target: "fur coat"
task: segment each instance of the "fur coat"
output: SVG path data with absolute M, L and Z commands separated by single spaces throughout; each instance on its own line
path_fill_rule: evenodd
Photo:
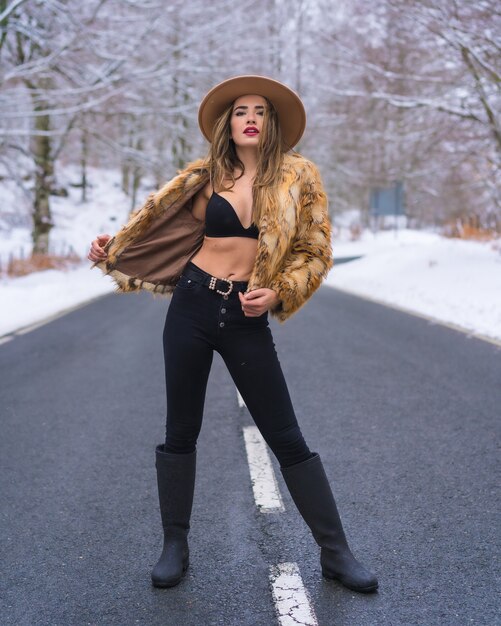
M 264 287 L 273 289 L 281 300 L 269 313 L 282 323 L 299 309 L 320 285 L 333 264 L 331 241 L 332 228 L 327 209 L 327 199 L 318 170 L 314 164 L 297 153 L 287 153 L 284 157 L 280 183 L 277 191 L 278 206 L 264 206 L 258 223 L 259 235 L 255 262 L 248 284 L 248 291 Z M 107 260 L 95 264 L 114 279 L 119 291 L 125 292 L 143 289 L 167 295 L 172 293 L 185 265 L 203 245 L 205 224 L 191 213 L 193 196 L 209 181 L 209 175 L 202 159 L 191 163 L 157 192 L 150 194 L 145 203 L 106 245 Z

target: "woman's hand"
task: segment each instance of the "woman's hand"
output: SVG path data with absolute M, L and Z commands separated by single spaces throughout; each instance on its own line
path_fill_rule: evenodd
M 256 317 L 262 315 L 268 310 L 274 307 L 279 302 L 279 298 L 277 294 L 274 290 L 267 288 L 259 288 L 243 294 L 244 293 L 238 292 L 243 312 L 246 317 Z
M 111 236 L 107 234 L 102 234 L 104 235 L 99 235 L 92 241 L 90 250 L 88 255 L 88 259 L 94 262 L 104 261 L 107 257 L 107 253 L 103 249 L 106 244 L 111 238 Z

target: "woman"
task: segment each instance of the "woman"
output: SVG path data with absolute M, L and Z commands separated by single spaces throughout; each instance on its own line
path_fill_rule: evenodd
M 199 126 L 211 145 L 207 158 L 193 162 L 157 192 L 152 194 L 114 238 L 103 234 L 93 241 L 88 258 L 113 277 L 121 291 L 145 290 L 172 295 L 163 333 L 167 398 L 166 442 L 156 448 L 157 479 L 164 538 L 163 552 L 151 575 L 154 586 L 169 587 L 179 583 L 188 566 L 188 536 L 195 480 L 196 444 L 202 421 L 206 387 L 214 350 L 220 353 L 257 426 L 280 463 L 281 472 L 294 501 L 321 549 L 322 574 L 358 592 L 376 591 L 378 579 L 354 558 L 347 543 L 336 506 L 319 454 L 309 451 L 296 419 L 268 323 L 268 313 L 283 322 L 299 309 L 318 287 L 332 265 L 331 230 L 325 193 L 316 166 L 292 150 L 305 130 L 305 113 L 301 100 L 292 90 L 275 80 L 258 76 L 237 76 L 215 86 L 204 98 L 199 109 Z

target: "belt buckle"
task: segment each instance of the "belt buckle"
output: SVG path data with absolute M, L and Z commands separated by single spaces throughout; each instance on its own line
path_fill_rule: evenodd
M 233 282 L 232 280 L 227 278 L 217 279 L 218 278 L 212 276 L 210 280 L 209 288 L 224 296 L 225 296 L 229 295 L 232 291 L 233 287 Z M 216 284 L 217 280 L 222 280 L 228 283 L 229 284 L 229 288 L 227 292 L 222 291 L 218 289 L 216 289 Z

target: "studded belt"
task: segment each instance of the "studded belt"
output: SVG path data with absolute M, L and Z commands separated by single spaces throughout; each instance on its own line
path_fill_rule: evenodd
M 211 275 L 193 264 L 189 263 L 182 272 L 183 275 L 197 283 L 207 286 L 211 289 L 224 296 L 228 296 L 233 291 L 239 291 L 246 292 L 248 285 L 248 281 L 235 281 L 228 278 L 219 278 Z

